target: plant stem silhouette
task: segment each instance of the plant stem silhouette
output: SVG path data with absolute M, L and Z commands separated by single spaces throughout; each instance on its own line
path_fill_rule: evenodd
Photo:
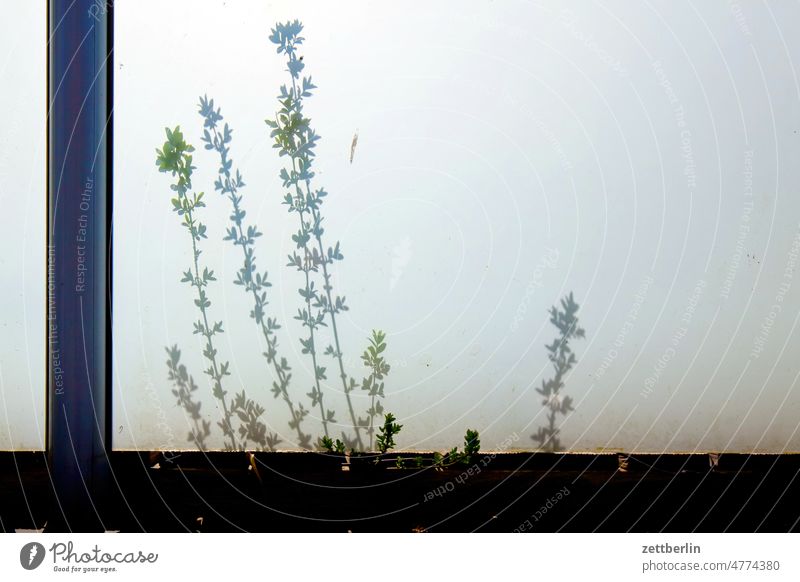
M 194 302 L 201 314 L 201 319 L 194 323 L 194 333 L 202 335 L 205 340 L 203 354 L 210 364 L 205 373 L 211 377 L 213 382 L 212 396 L 218 399 L 222 408 L 223 418 L 218 424 L 222 430 L 224 437 L 231 440 L 226 446 L 229 450 L 243 450 L 247 445 L 247 439 L 253 440 L 263 447 L 274 447 L 278 437 L 266 435 L 266 426 L 258 420 L 265 410 L 246 398 L 244 391 L 234 399 L 229 408 L 222 379 L 229 374 L 229 362 L 218 360 L 213 338 L 224 331 L 221 320 L 209 325 L 208 307 L 212 306 L 205 289 L 210 281 L 216 281 L 213 271 L 204 266 L 201 272 L 199 260 L 201 254 L 198 243 L 207 237 L 205 225 L 195 218 L 195 211 L 205 206 L 202 193 L 192 193 L 192 157 L 193 147 L 186 143 L 180 128 L 176 126 L 175 130 L 166 129 L 167 140 L 157 154 L 156 164 L 161 172 L 169 173 L 178 180 L 170 188 L 178 194 L 172 199 L 173 211 L 183 218 L 182 223 L 191 236 L 193 262 L 191 267 L 183 273 L 182 282 L 188 283 L 197 290 Z M 237 440 L 231 421 L 235 415 L 240 421 L 239 434 L 242 441 Z
M 560 450 L 561 444 L 558 438 L 560 430 L 556 425 L 556 419 L 559 414 L 566 416 L 572 409 L 572 397 L 560 395 L 564 384 L 563 379 L 577 361 L 569 345 L 570 341 L 575 338 L 583 338 L 585 334 L 584 330 L 578 326 L 578 317 L 576 316 L 579 306 L 574 300 L 572 292 L 561 300 L 561 311 L 554 305 L 550 310 L 550 321 L 560 332 L 559 336 L 555 338 L 552 345 L 545 346 L 548 351 L 548 358 L 554 366 L 555 373 L 554 377 L 548 380 L 543 380 L 542 387 L 535 389 L 544 397 L 542 404 L 549 409 L 547 420 L 549 424 L 545 427 L 540 427 L 537 433 L 530 437 L 539 443 L 540 447 L 546 448 L 552 451 Z
M 197 297 L 194 302 L 201 312 L 201 320 L 195 323 L 195 332 L 203 335 L 206 342 L 203 354 L 212 365 L 205 371 L 213 380 L 213 395 L 220 401 L 223 411 L 223 419 L 219 424 L 225 436 L 230 439 L 230 448 L 237 449 L 238 445 L 231 423 L 232 414 L 228 408 L 226 397 L 227 392 L 223 389 L 222 382 L 223 377 L 229 374 L 227 362 L 217 363 L 217 351 L 214 347 L 212 338 L 218 333 L 222 333 L 222 322 L 215 322 L 212 328 L 208 322 L 207 309 L 210 305 L 205 289 L 209 281 L 214 281 L 213 271 L 206 269 L 201 273 L 199 263 L 200 251 L 197 246 L 198 241 L 207 238 L 205 225 L 194 219 L 194 211 L 206 204 L 202 202 L 203 194 L 194 193 L 191 199 L 188 195 L 192 187 L 191 178 L 193 169 L 191 152 L 195 149 L 185 142 L 179 127 L 174 130 L 166 129 L 167 140 L 161 150 L 157 150 L 157 164 L 161 172 L 170 172 L 172 176 L 178 178 L 176 183 L 171 185 L 171 189 L 177 193 L 177 197 L 172 199 L 173 209 L 178 215 L 183 217 L 182 225 L 187 229 L 191 238 L 193 262 L 189 270 L 185 271 L 182 282 L 186 282 L 196 289 Z
M 269 365 L 273 367 L 275 378 L 272 389 L 275 398 L 281 397 L 288 407 L 290 414 L 289 428 L 297 432 L 298 444 L 303 448 L 310 448 L 311 436 L 303 432 L 301 424 L 309 412 L 300 404 L 296 407 L 289 394 L 288 388 L 292 377 L 291 369 L 285 357 L 279 357 L 276 331 L 281 328 L 276 319 L 267 316 L 267 289 L 272 286 L 268 279 L 268 272 L 260 273 L 256 272 L 255 239 L 262 235 L 256 225 L 244 226 L 245 210 L 241 207 L 242 195 L 238 193 L 245 185 L 239 170 L 233 170 L 233 162 L 229 155 L 232 131 L 226 122 L 220 131 L 219 125 L 224 119 L 219 108 L 214 108 L 214 101 L 204 96 L 200 98 L 199 113 L 204 119 L 204 134 L 202 139 L 206 149 L 215 151 L 219 154 L 220 164 L 214 188 L 230 200 L 232 211 L 230 216 L 231 224 L 224 239 L 242 248 L 243 265 L 237 273 L 234 283 L 242 287 L 244 291 L 252 296 L 253 304 L 250 314 L 261 331 L 267 345 L 267 351 L 263 353 Z
M 281 106 L 274 120 L 265 121 L 272 129 L 271 135 L 281 156 L 288 155 L 291 160 L 291 171 L 281 170 L 284 187 L 290 190 L 283 202 L 289 206 L 289 212 L 298 212 L 300 227 L 293 239 L 304 254 L 303 259 L 295 252 L 290 258 L 290 264 L 306 274 L 306 289 L 300 291 L 307 304 L 306 313 L 301 310 L 297 318 L 309 327 L 311 337 L 315 328 L 324 324 L 325 314 L 329 316 L 334 343 L 326 348 L 325 353 L 336 359 L 352 425 L 355 432 L 355 440 L 346 439 L 359 449 L 363 449 L 361 429 L 369 424 L 367 419 L 356 418 L 351 395 L 357 383 L 345 373 L 336 314 L 347 309 L 344 297 L 334 296 L 329 265 L 343 258 L 338 243 L 326 250 L 322 237 L 324 232 L 320 208 L 327 193 L 322 189 L 312 190 L 314 148 L 319 137 L 310 126 L 310 120 L 303 115 L 303 99 L 310 96 L 314 87 L 310 77 L 299 77 L 305 65 L 297 54 L 297 47 L 305 40 L 300 35 L 302 24 L 297 20 L 284 24 L 278 24 L 270 36 L 270 40 L 278 45 L 277 52 L 287 56 L 287 68 L 291 78 L 291 88 L 281 87 L 278 99 Z M 317 366 L 315 343 L 311 340 L 304 348 L 313 356 L 317 384 L 311 395 L 312 399 L 321 403 L 322 395 L 318 381 L 325 378 L 325 369 Z M 323 281 L 323 294 L 314 289 L 309 272 L 319 272 L 321 267 Z M 316 244 L 311 242 L 312 235 Z

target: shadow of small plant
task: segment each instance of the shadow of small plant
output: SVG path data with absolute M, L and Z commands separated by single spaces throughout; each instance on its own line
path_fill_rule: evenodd
M 571 368 L 578 362 L 570 347 L 570 341 L 577 338 L 585 338 L 585 331 L 578 326 L 578 319 L 577 314 L 579 307 L 571 293 L 561 300 L 561 311 L 555 306 L 550 309 L 550 322 L 559 330 L 559 336 L 555 338 L 552 344 L 546 346 L 548 353 L 548 358 L 555 368 L 555 376 L 548 380 L 543 380 L 542 387 L 535 390 L 543 396 L 542 405 L 548 407 L 547 426 L 540 428 L 531 438 L 539 443 L 540 448 L 551 451 L 561 450 L 561 443 L 558 437 L 560 430 L 556 425 L 557 415 L 565 416 L 573 410 L 571 396 L 562 396 L 561 391 L 564 386 L 564 378 Z
M 193 393 L 197 391 L 198 387 L 184 365 L 180 363 L 181 352 L 176 345 L 165 349 L 170 357 L 167 361 L 168 371 L 168 379 L 173 382 L 176 387 L 172 389 L 172 393 L 177 399 L 177 404 L 183 408 L 191 419 L 193 426 L 188 435 L 188 441 L 193 443 L 200 451 L 206 450 L 205 440 L 210 434 L 211 422 L 203 418 L 200 412 L 202 403 L 194 400 Z

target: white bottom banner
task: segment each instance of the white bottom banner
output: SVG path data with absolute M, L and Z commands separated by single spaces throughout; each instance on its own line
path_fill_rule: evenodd
M 198 580 L 231 580 L 248 578 L 338 581 L 375 580 L 386 582 L 445 575 L 450 580 L 540 580 L 566 576 L 570 579 L 662 580 L 726 580 L 730 579 L 799 580 L 797 537 L 785 534 L 454 534 L 18 534 L 0 534 L 0 580 L 72 579 L 139 580 L 156 577 L 160 580 L 196 575 Z

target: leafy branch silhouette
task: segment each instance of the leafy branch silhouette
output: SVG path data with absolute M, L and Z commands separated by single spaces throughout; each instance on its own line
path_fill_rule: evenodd
M 227 392 L 223 387 L 223 377 L 230 375 L 229 362 L 220 360 L 214 344 L 214 337 L 224 332 L 221 320 L 209 323 L 209 309 L 211 304 L 206 291 L 208 284 L 216 280 L 213 271 L 204 266 L 201 271 L 199 242 L 207 238 L 207 227 L 194 216 L 198 209 L 204 207 L 203 193 L 192 192 L 192 173 L 195 168 L 192 164 L 193 147 L 185 141 L 180 127 L 173 129 L 165 128 L 167 140 L 161 149 L 156 150 L 156 162 L 161 172 L 169 173 L 177 180 L 169 187 L 177 194 L 172 200 L 173 210 L 182 219 L 181 223 L 187 230 L 191 239 L 193 262 L 189 269 L 184 272 L 182 281 L 190 284 L 196 291 L 194 302 L 200 313 L 200 319 L 194 323 L 194 333 L 202 335 L 205 342 L 203 354 L 210 364 L 205 373 L 211 377 L 213 385 L 212 394 L 219 402 L 222 409 L 223 418 L 218 424 L 226 438 L 231 441 L 225 445 L 230 450 L 243 450 L 247 445 L 247 439 L 251 439 L 263 447 L 274 444 L 275 436 L 267 438 L 265 425 L 258 420 L 264 410 L 246 399 L 244 390 L 228 405 Z M 234 415 L 241 421 L 238 440 L 232 425 Z
M 288 390 L 292 375 L 290 367 L 285 357 L 279 357 L 276 331 L 282 328 L 276 319 L 267 315 L 267 289 L 271 287 L 266 270 L 263 274 L 256 270 L 255 239 L 263 235 L 256 226 L 243 224 L 247 212 L 242 208 L 242 196 L 239 192 L 245 185 L 239 169 L 233 170 L 233 161 L 230 157 L 230 145 L 233 131 L 226 122 L 220 129 L 224 118 L 219 107 L 215 108 L 214 100 L 204 96 L 199 101 L 199 113 L 204 119 L 204 130 L 202 139 L 206 150 L 213 150 L 218 153 L 220 163 L 214 189 L 229 199 L 231 206 L 230 225 L 224 238 L 242 249 L 243 265 L 236 274 L 235 284 L 251 295 L 253 301 L 250 316 L 261 331 L 267 345 L 267 351 L 263 352 L 268 364 L 273 367 L 275 380 L 272 387 L 275 398 L 281 397 L 288 407 L 290 415 L 289 427 L 297 432 L 298 444 L 303 448 L 310 448 L 311 435 L 304 433 L 301 424 L 308 413 L 301 403 L 296 408 Z
M 324 434 L 316 443 L 320 449 L 364 450 L 364 432 L 371 450 L 375 442 L 375 418 L 383 414 L 384 381 L 391 368 L 385 359 L 386 333 L 374 329 L 361 359 L 368 372 L 359 385 L 370 404 L 365 416 L 356 416 L 352 393 L 360 383 L 346 373 L 336 315 L 348 310 L 344 297 L 334 294 L 331 266 L 344 258 L 338 242 L 326 248 L 321 207 L 327 193 L 322 188 L 312 189 L 314 148 L 319 138 L 303 113 L 303 101 L 315 87 L 309 77 L 299 77 L 304 65 L 295 48 L 303 43 L 302 26 L 298 21 L 275 25 L 270 38 L 286 56 L 292 86 L 281 85 L 277 118 L 267 121 L 278 152 L 291 160 L 291 166 L 279 171 L 286 193 L 283 201 L 291 215 L 296 213 L 300 227 L 292 237 L 297 248 L 289 255 L 289 267 L 303 273 L 305 286 L 298 291 L 303 303 L 296 316 L 309 335 L 300 339 L 303 354 L 311 356 L 315 378 L 310 393 L 311 409 L 293 400 L 289 389 L 293 375 L 287 359 L 279 355 L 277 333 L 282 327 L 268 312 L 269 273 L 257 271 L 255 241 L 263 235 L 255 224 L 247 224 L 241 191 L 246 186 L 239 170 L 235 168 L 230 153 L 233 132 L 213 100 L 204 95 L 199 101 L 199 113 L 203 119 L 202 143 L 219 157 L 214 187 L 230 204 L 229 222 L 224 239 L 241 248 L 242 262 L 233 281 L 251 298 L 250 316 L 266 340 L 265 358 L 273 376 L 272 393 L 285 402 L 290 416 L 289 427 L 296 432 L 299 446 L 311 449 L 311 435 L 303 430 L 302 422 L 318 406 Z M 212 395 L 218 400 L 223 419 L 218 423 L 228 450 L 247 450 L 249 442 L 272 451 L 282 441 L 261 419 L 266 409 L 246 396 L 244 389 L 229 400 L 225 377 L 230 375 L 229 363 L 220 357 L 214 340 L 224 332 L 222 321 L 212 321 L 207 286 L 216 280 L 214 272 L 200 262 L 202 240 L 207 239 L 207 227 L 197 217 L 198 210 L 205 207 L 204 194 L 192 191 L 193 147 L 186 142 L 180 128 L 166 129 L 166 143 L 155 152 L 158 169 L 174 177 L 172 206 L 191 238 L 193 262 L 181 279 L 195 290 L 194 302 L 201 316 L 194 324 L 194 333 L 203 336 L 203 354 L 210 366 L 204 371 L 212 380 Z M 173 394 L 192 422 L 188 440 L 205 450 L 212 425 L 201 415 L 201 403 L 194 398 L 198 387 L 180 360 L 181 354 L 176 345 L 168 348 L 168 378 L 174 385 Z M 323 382 L 327 380 L 327 369 L 319 362 L 318 345 L 320 328 L 330 328 L 333 341 L 323 351 L 334 360 L 345 396 L 354 437 L 342 431 L 342 440 L 330 438 L 330 423 L 337 423 L 334 410 L 324 405 Z M 237 431 L 232 425 L 238 419 Z
M 561 443 L 558 437 L 560 430 L 556 425 L 556 419 L 559 414 L 565 416 L 573 410 L 571 396 L 562 396 L 561 391 L 564 386 L 564 378 L 577 361 L 576 357 L 570 347 L 570 341 L 577 338 L 585 338 L 585 331 L 578 326 L 578 320 L 577 313 L 579 306 L 574 300 L 572 292 L 570 294 L 561 300 L 561 311 L 554 305 L 550 310 L 550 322 L 559 330 L 559 336 L 555 338 L 552 344 L 546 346 L 548 353 L 548 358 L 553 365 L 555 372 L 554 377 L 548 380 L 543 380 L 541 388 L 536 388 L 537 392 L 543 396 L 542 405 L 550 409 L 547 416 L 548 426 L 542 427 L 530 438 L 539 442 L 539 446 L 547 450 L 554 451 L 561 449 Z
M 279 171 L 284 193 L 282 203 L 287 206 L 289 215 L 297 215 L 298 227 L 292 237 L 295 247 L 288 257 L 288 266 L 303 274 L 304 287 L 297 290 L 303 302 L 295 317 L 308 332 L 300 340 L 302 351 L 312 360 L 314 381 L 308 396 L 311 400 L 311 410 L 294 401 L 289 391 L 293 373 L 287 359 L 279 355 L 277 333 L 282 327 L 268 312 L 269 273 L 257 271 L 255 246 L 262 234 L 256 225 L 246 223 L 241 190 L 246 186 L 229 153 L 233 132 L 213 100 L 204 95 L 199 101 L 199 113 L 204 120 L 202 140 L 206 150 L 213 150 L 219 157 L 214 189 L 230 202 L 229 226 L 223 239 L 241 248 L 242 262 L 233 282 L 252 300 L 249 314 L 266 341 L 265 359 L 273 374 L 272 391 L 275 398 L 281 398 L 289 410 L 289 428 L 296 432 L 300 447 L 311 449 L 311 435 L 303 430 L 302 424 L 312 409 L 318 408 L 324 434 L 316 444 L 319 449 L 339 452 L 360 450 L 377 448 L 384 453 L 395 446 L 394 435 L 402 428 L 383 407 L 384 382 L 391 368 L 385 359 L 386 333 L 374 329 L 360 358 L 368 372 L 359 383 L 346 372 L 337 316 L 349 309 L 344 297 L 334 293 L 332 266 L 344 258 L 339 241 L 325 245 L 322 206 L 328 194 L 323 188 L 313 187 L 315 147 L 320 138 L 304 113 L 304 102 L 316 88 L 310 77 L 300 75 L 306 66 L 298 51 L 304 40 L 302 23 L 297 20 L 276 24 L 269 37 L 285 60 L 291 82 L 280 87 L 278 97 L 279 108 L 273 119 L 266 119 L 277 153 L 290 161 Z M 166 129 L 166 142 L 156 153 L 158 171 L 171 174 L 172 207 L 190 236 L 193 262 L 180 279 L 193 288 L 200 317 L 194 324 L 194 333 L 203 337 L 202 353 L 210 365 L 204 372 L 211 378 L 212 394 L 219 402 L 222 418 L 218 423 L 228 450 L 247 450 L 249 442 L 271 451 L 282 441 L 261 421 L 265 408 L 247 396 L 244 389 L 229 400 L 224 378 L 230 375 L 229 363 L 220 357 L 214 340 L 224 332 L 222 321 L 212 321 L 207 286 L 216 280 L 214 272 L 200 262 L 202 241 L 207 238 L 207 227 L 196 216 L 205 205 L 202 192 L 192 190 L 193 147 L 186 142 L 180 128 Z M 571 293 L 550 309 L 550 321 L 560 333 L 546 349 L 556 374 L 537 389 L 547 410 L 547 424 L 530 437 L 542 448 L 554 451 L 561 448 L 556 420 L 574 410 L 571 396 L 563 396 L 564 378 L 577 362 L 569 342 L 584 337 L 584 330 L 578 326 L 578 306 Z M 168 379 L 173 383 L 172 392 L 192 423 L 187 439 L 205 451 L 212 424 L 201 415 L 201 402 L 195 399 L 198 386 L 181 361 L 181 352 L 175 345 L 167 348 Z M 346 400 L 353 436 L 342 430 L 342 440 L 330 438 L 330 425 L 337 423 L 335 411 L 324 403 L 323 385 L 329 378 L 319 356 L 322 328 L 329 329 L 332 342 L 325 347 L 322 355 L 332 357 Z M 471 459 L 481 446 L 477 431 L 470 430 L 465 437 L 465 453 L 455 449 L 433 461 L 441 466 Z M 356 415 L 353 392 L 359 385 L 369 403 L 365 416 Z M 385 417 L 376 439 L 376 417 Z M 238 419 L 237 431 L 232 425 Z M 398 466 L 406 460 L 398 458 Z
M 358 384 L 345 371 L 337 319 L 337 315 L 348 310 L 344 296 L 334 295 L 330 266 L 343 259 L 339 241 L 328 247 L 323 242 L 324 229 L 321 208 L 327 193 L 323 188 L 312 189 L 314 148 L 320 137 L 311 126 L 310 121 L 303 113 L 304 99 L 310 97 L 315 86 L 310 77 L 300 76 L 306 65 L 297 52 L 304 39 L 301 35 L 303 24 L 297 20 L 276 25 L 269 38 L 277 47 L 277 53 L 285 55 L 291 86 L 282 85 L 277 98 L 280 106 L 273 120 L 267 118 L 266 123 L 271 129 L 270 135 L 281 157 L 286 156 L 291 160 L 290 167 L 282 168 L 280 174 L 286 193 L 284 199 L 290 213 L 297 213 L 299 228 L 292 238 L 297 248 L 289 257 L 289 266 L 304 274 L 305 288 L 298 290 L 306 305 L 304 309 L 299 309 L 296 317 L 309 331 L 308 339 L 301 339 L 303 352 L 310 355 L 315 372 L 315 383 L 309 395 L 322 414 L 325 436 L 329 436 L 327 422 L 334 422 L 334 412 L 324 407 L 321 381 L 326 380 L 326 368 L 318 364 L 315 331 L 330 324 L 334 343 L 325 348 L 324 353 L 335 360 L 347 403 L 350 420 L 355 433 L 354 439 L 342 433 L 342 438 L 352 448 L 363 450 L 362 429 L 366 429 L 372 439 L 375 410 L 374 406 L 365 418 L 356 417 L 351 394 Z M 316 288 L 311 274 L 322 276 L 322 289 Z

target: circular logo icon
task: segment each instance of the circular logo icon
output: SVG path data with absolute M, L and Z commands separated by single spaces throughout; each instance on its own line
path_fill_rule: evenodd
M 27 570 L 33 570 L 40 566 L 44 559 L 46 552 L 44 546 L 37 542 L 30 542 L 23 546 L 20 552 L 20 562 L 23 568 Z

